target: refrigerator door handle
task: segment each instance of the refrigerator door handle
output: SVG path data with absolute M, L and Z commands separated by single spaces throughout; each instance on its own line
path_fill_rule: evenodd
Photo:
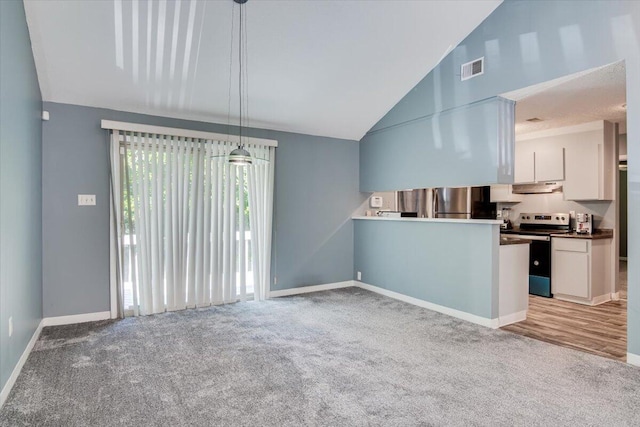
M 432 197 L 432 201 L 433 209 L 432 207 L 433 217 L 436 218 L 437 217 L 438 209 L 438 191 L 435 187 L 432 191 L 433 196 Z

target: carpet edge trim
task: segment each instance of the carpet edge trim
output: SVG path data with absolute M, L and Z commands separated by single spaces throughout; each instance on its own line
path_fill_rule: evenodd
M 395 292 L 362 282 L 354 281 L 355 286 L 373 292 L 395 299 L 414 305 L 434 311 L 489 328 L 494 329 L 499 328 L 499 318 L 492 319 L 479 316 L 459 310 L 437 304 Z
M 499 327 L 507 326 L 507 325 L 515 323 L 526 320 L 528 310 L 523 310 L 509 315 L 501 316 L 499 318 Z
M 355 286 L 353 279 L 348 281 L 338 282 L 326 284 L 303 286 L 295 288 L 281 290 L 269 291 L 269 298 L 273 298 L 309 293 L 351 287 Z
M 44 319 L 42 318 L 37 327 L 8 379 L 0 393 L 0 408 L 3 406 L 11 391 L 20 373 L 41 333 L 44 326 Z

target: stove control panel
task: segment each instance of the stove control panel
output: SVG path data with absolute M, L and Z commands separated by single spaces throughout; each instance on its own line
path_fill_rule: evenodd
M 556 226 L 569 226 L 570 222 L 570 217 L 569 213 L 521 213 L 520 216 L 520 225 Z

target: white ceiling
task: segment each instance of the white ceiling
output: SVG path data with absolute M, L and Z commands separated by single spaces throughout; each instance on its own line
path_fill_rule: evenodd
M 358 140 L 432 69 L 449 49 L 457 45 L 499 5 L 502 0 L 414 1 L 252 1 L 247 2 L 249 109 L 250 126 Z M 229 107 L 229 73 L 232 1 L 173 0 L 148 2 L 144 0 L 41 1 L 25 0 L 25 6 L 36 64 L 44 100 L 203 121 L 227 123 Z M 238 99 L 236 94 L 232 100 L 232 123 L 237 122 Z
M 575 74 L 501 95 L 502 96 L 516 101 L 516 133 L 520 135 L 550 129 L 571 126 L 598 120 L 606 120 L 620 124 L 620 133 L 626 133 L 626 100 L 626 71 L 624 61 Z M 527 122 L 532 118 L 540 118 L 541 122 Z

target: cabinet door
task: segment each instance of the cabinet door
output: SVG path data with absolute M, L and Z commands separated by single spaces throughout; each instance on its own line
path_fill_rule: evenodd
M 560 250 L 554 250 L 552 258 L 552 276 L 551 281 L 553 294 L 561 294 L 585 298 L 590 298 L 589 291 L 589 254 L 584 252 L 576 252 Z
M 551 181 L 561 181 L 565 179 L 564 160 L 564 148 L 559 144 L 545 144 L 535 149 L 535 180 L 540 182 Z
M 535 181 L 534 153 L 533 146 L 528 140 L 524 142 L 517 142 L 515 145 L 514 181 L 514 183 L 531 183 Z
M 600 199 L 601 161 L 602 144 L 571 144 L 566 147 L 566 179 L 563 185 L 564 200 L 596 200 Z
M 504 184 L 497 184 L 495 185 L 491 185 L 490 190 L 490 202 L 519 202 L 523 200 L 523 196 L 520 194 L 512 194 L 512 185 Z

